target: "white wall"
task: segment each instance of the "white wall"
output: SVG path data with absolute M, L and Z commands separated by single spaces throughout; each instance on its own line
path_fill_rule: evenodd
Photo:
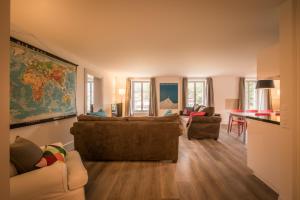
M 70 133 L 69 129 L 76 120 L 76 117 L 73 118 L 65 119 L 52 122 L 44 123 L 25 127 L 13 129 L 10 130 L 10 142 L 13 142 L 17 135 L 27 138 L 39 145 L 51 144 L 59 141 L 67 145 L 66 148 L 72 148 L 73 142 L 73 137 Z M 84 111 L 84 69 L 81 67 L 77 67 L 77 77 L 76 98 L 77 110 L 78 114 L 82 114 Z
M 9 8 L 10 0 L 0 0 L 0 25 L 1 29 L 0 34 L 0 42 L 1 46 L 0 51 L 0 63 L 1 69 L 0 67 L 1 72 L 0 85 L 1 96 L 0 101 L 1 114 L 0 127 L 0 164 L 0 183 L 1 199 L 9 199 L 9 147 L 8 149 L 9 143 L 9 31 L 10 27 Z
M 213 78 L 214 94 L 215 108 L 215 112 L 221 114 L 223 124 L 227 124 L 228 122 L 229 114 L 229 110 L 225 110 L 225 103 L 226 99 L 238 99 L 238 95 L 239 77 L 233 76 L 214 76 L 216 77 L 211 77 Z

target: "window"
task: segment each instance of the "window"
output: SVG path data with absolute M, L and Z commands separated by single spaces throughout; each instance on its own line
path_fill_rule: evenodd
M 188 91 L 187 106 L 190 107 L 194 106 L 195 104 L 204 105 L 205 103 L 205 95 L 206 81 L 204 80 L 188 80 Z
M 149 111 L 150 93 L 150 82 L 148 81 L 132 81 L 132 101 L 133 112 L 136 113 L 148 112 Z
M 245 99 L 245 109 L 248 110 L 254 110 L 258 109 L 258 93 L 256 89 L 256 80 L 246 80 L 245 83 L 245 94 L 246 92 Z
M 87 85 L 86 92 L 87 90 L 86 103 L 86 107 L 87 113 L 92 112 L 91 107 L 93 107 L 94 103 L 94 76 L 87 74 Z

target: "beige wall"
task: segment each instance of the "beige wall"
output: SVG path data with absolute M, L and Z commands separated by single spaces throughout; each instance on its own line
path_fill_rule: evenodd
M 253 170 L 255 175 L 277 192 L 280 192 L 281 190 L 280 180 L 282 175 L 280 163 L 281 159 L 281 149 L 277 147 L 283 146 L 280 126 L 278 125 L 248 119 L 248 132 L 247 141 L 248 139 L 247 148 L 247 164 L 249 168 Z
M 225 105 L 226 99 L 237 99 L 238 97 L 238 93 L 239 77 L 233 76 L 217 76 L 213 77 L 214 90 L 215 112 L 221 114 L 223 124 L 227 124 L 228 122 L 229 114 L 229 110 L 225 110 Z
M 299 90 L 297 90 L 297 75 L 295 51 L 296 43 L 295 39 L 295 35 L 294 0 L 286 0 L 282 5 L 280 11 L 280 54 L 281 90 L 281 121 L 282 135 L 285 136 L 281 138 L 282 140 L 282 144 L 279 148 L 281 149 L 281 168 L 282 178 L 280 182 L 280 193 L 283 199 L 295 199 L 294 193 L 295 191 L 295 184 L 293 184 L 294 178 L 296 174 L 295 168 L 296 164 L 296 135 L 297 113 L 294 111 L 297 106 L 297 93 L 299 93 Z
M 278 43 L 264 49 L 258 54 L 257 59 L 257 77 L 259 80 L 264 79 L 279 79 L 280 73 L 280 47 L 279 43 Z
M 297 58 L 298 82 L 298 90 L 299 92 L 300 86 L 300 0 L 298 0 L 297 3 L 297 13 L 296 18 L 297 30 L 296 34 L 297 38 Z M 297 171 L 297 177 L 295 181 L 296 182 L 295 186 L 297 191 L 296 192 L 296 199 L 300 199 L 300 125 L 298 122 L 297 126 L 298 144 L 297 142 L 298 151 L 297 166 L 298 164 Z M 300 119 L 300 94 L 298 93 L 298 99 L 297 97 L 298 105 L 298 112 L 297 121 L 299 121 Z
M 0 81 L 0 89 L 1 93 L 0 104 L 1 111 L 0 130 L 0 172 L 1 170 L 0 177 L 0 183 L 1 199 L 9 199 L 9 152 L 8 148 L 9 142 L 9 86 L 9 31 L 10 24 L 9 13 L 9 8 L 10 0 L 2 0 L 0 3 L 0 25 L 1 29 L 0 34 L 0 42 L 1 46 L 0 51 L 0 72 L 1 76 Z
M 297 112 L 295 112 L 297 107 L 297 100 L 299 103 L 299 88 L 297 88 L 297 78 L 299 82 L 297 75 L 296 54 L 295 25 L 294 11 L 295 7 L 294 0 L 285 0 L 280 7 L 280 85 L 281 89 L 280 94 L 281 124 L 278 126 L 260 122 L 255 122 L 250 120 L 248 132 L 248 145 L 247 149 L 248 153 L 248 164 L 255 174 L 279 192 L 280 198 L 285 200 L 300 199 L 296 198 L 297 184 L 296 171 L 297 167 L 297 123 L 299 123 L 299 117 L 297 120 Z

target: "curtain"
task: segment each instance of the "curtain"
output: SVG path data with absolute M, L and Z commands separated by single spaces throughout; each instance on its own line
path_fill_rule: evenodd
M 182 83 L 182 109 L 183 111 L 186 106 L 187 104 L 187 97 L 188 93 L 187 95 L 188 89 L 188 80 L 187 78 L 183 78 Z
M 207 92 L 206 95 L 206 105 L 209 107 L 214 107 L 214 98 L 213 83 L 213 79 L 211 77 L 207 77 L 209 78 L 206 78 L 207 83 L 206 92 Z
M 125 116 L 131 116 L 132 114 L 132 107 L 131 103 L 132 105 L 131 96 L 131 79 L 129 78 L 127 78 L 126 83 L 125 101 Z
M 263 111 L 264 110 L 272 110 L 272 103 L 271 90 L 269 89 L 261 89 L 259 92 L 259 104 L 258 109 Z
M 157 104 L 156 87 L 156 82 L 155 78 L 151 78 L 150 81 L 150 94 L 149 111 L 149 116 L 157 116 L 158 112 L 157 111 Z
M 266 97 L 267 101 L 266 105 L 267 103 L 267 108 L 265 109 L 269 110 L 273 110 L 272 102 L 272 98 L 271 89 L 267 89 L 266 92 Z
M 240 110 L 244 110 L 245 108 L 245 79 L 244 77 L 240 77 L 239 81 L 239 85 L 238 100 L 238 109 Z

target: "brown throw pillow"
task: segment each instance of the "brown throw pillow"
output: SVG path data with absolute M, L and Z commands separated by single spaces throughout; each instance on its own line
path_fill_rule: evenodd
M 17 136 L 15 142 L 10 145 L 10 160 L 15 166 L 19 174 L 28 172 L 33 170 L 36 169 L 35 165 L 40 161 L 43 155 L 43 152 L 40 147 L 35 144 L 32 142 L 24 138 Z
M 204 108 L 199 110 L 200 112 L 204 112 L 207 114 L 204 116 L 210 116 L 214 115 L 215 111 L 214 107 L 204 107 Z
M 196 103 L 193 107 L 193 112 L 198 112 L 201 106 L 197 104 Z

